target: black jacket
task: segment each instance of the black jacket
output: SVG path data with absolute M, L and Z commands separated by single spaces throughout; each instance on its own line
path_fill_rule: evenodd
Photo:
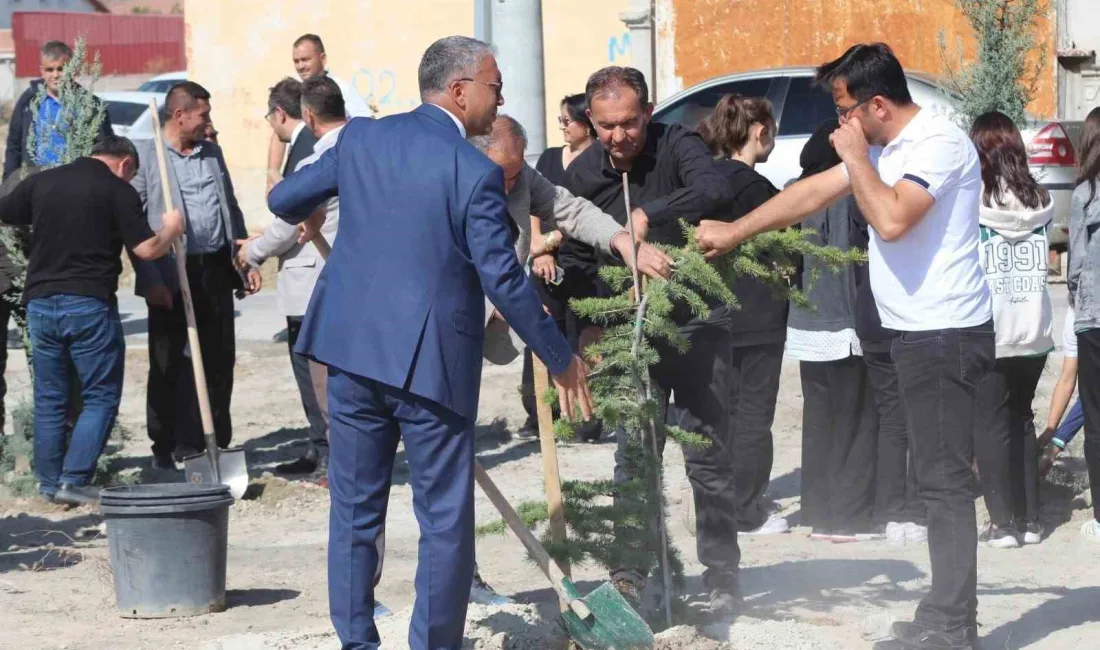
M 731 288 L 740 305 L 740 309 L 734 310 L 723 307 L 735 347 L 783 342 L 786 337 L 788 302 L 784 299 L 775 297 L 769 287 L 757 279 L 743 276 L 736 279 Z M 743 217 L 776 195 L 778 191 L 769 180 L 741 161 L 733 160 L 721 160 L 716 163 L 734 197 L 730 210 L 724 214 L 718 214 L 715 218 L 729 222 Z
M 3 175 L 5 181 L 13 172 L 26 164 L 32 164 L 25 150 L 28 135 L 35 118 L 31 113 L 33 100 L 42 84 L 42 79 L 33 80 L 25 92 L 21 95 L 14 108 L 9 126 Z M 113 134 L 109 119 L 106 115 L 100 127 L 100 138 Z M 97 105 L 99 100 L 95 98 Z

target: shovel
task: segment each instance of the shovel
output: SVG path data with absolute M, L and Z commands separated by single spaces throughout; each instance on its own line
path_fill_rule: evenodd
M 191 483 L 226 484 L 234 498 L 239 499 L 245 494 L 249 481 L 244 448 L 219 450 L 214 431 L 214 426 L 203 362 L 186 267 L 185 249 L 181 238 L 174 243 L 173 248 L 187 324 L 189 346 L 206 447 L 206 452 L 183 459 L 186 479 Z M 160 178 L 167 210 L 171 211 L 173 207 L 158 111 L 155 100 L 150 100 L 150 105 Z
M 582 598 L 573 582 L 551 558 L 493 482 L 481 465 L 475 460 L 475 479 L 543 572 L 566 607 L 561 617 L 571 638 L 585 650 L 637 650 L 654 648 L 654 635 L 644 620 L 611 584 L 605 583 Z

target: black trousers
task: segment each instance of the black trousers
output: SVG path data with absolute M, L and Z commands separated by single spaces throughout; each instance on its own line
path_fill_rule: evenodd
M 769 513 L 763 498 L 768 486 L 773 465 L 774 447 L 772 432 L 782 366 L 784 342 L 746 346 L 732 346 L 727 380 L 728 396 L 725 401 L 728 411 L 729 436 L 736 451 L 732 457 L 736 487 L 738 529 L 748 531 L 758 528 L 767 520 Z
M 563 282 L 559 285 L 546 284 L 540 277 L 532 275 L 531 280 L 543 303 L 547 308 L 561 332 L 570 343 L 574 352 L 580 352 L 580 335 L 584 328 L 591 324 L 582 319 L 569 308 L 568 301 L 572 298 L 581 298 L 597 295 L 597 287 L 592 278 L 577 269 L 565 270 Z M 525 347 L 521 380 L 521 400 L 527 416 L 526 426 L 533 427 L 537 426 L 536 399 L 534 388 L 531 350 Z M 598 440 L 602 432 L 602 423 L 596 418 L 577 427 L 577 437 L 583 440 Z M 557 417 L 557 406 L 553 410 Z
M 1039 488 L 1038 466 L 1036 460 L 1038 453 L 1033 417 L 1032 402 L 1046 362 L 1046 354 L 1040 356 L 999 358 L 979 389 L 979 415 L 975 433 L 975 451 L 982 490 L 992 523 L 1000 528 L 1023 527 L 1026 523 L 1037 521 L 1039 516 L 1038 492 Z
M 174 294 L 172 310 L 149 306 L 149 350 L 150 364 L 147 394 L 147 426 L 154 454 L 169 454 L 178 446 L 202 451 L 205 447 L 192 366 L 184 352 L 188 341 L 186 320 L 181 293 Z M 230 408 L 235 360 L 234 302 L 233 291 L 241 285 L 227 251 L 212 254 L 187 256 L 187 270 L 218 447 L 228 447 L 232 438 Z
M 327 456 L 328 446 L 328 440 L 327 436 L 328 428 L 314 385 L 310 369 L 310 361 L 306 356 L 296 353 L 294 349 L 303 323 L 303 317 L 297 316 L 286 317 L 288 336 L 288 349 L 293 373 L 299 392 L 302 404 L 310 429 L 310 441 L 317 453 Z
M 1095 520 L 1100 521 L 1100 328 L 1078 333 L 1079 391 L 1085 419 L 1084 428 L 1084 453 L 1090 479 L 1090 486 Z
M 976 517 L 972 485 L 973 434 L 977 412 L 977 389 L 994 365 L 995 352 L 993 326 L 991 322 L 972 328 L 901 333 L 893 343 L 893 353 L 901 397 L 906 405 L 919 491 L 926 504 L 932 577 L 930 590 L 917 608 L 915 620 L 929 629 L 955 631 L 976 625 L 977 542 Z
M 870 385 L 878 418 L 876 477 L 876 498 L 874 519 L 877 524 L 913 522 L 922 525 L 926 524 L 926 509 L 918 493 L 905 405 L 899 392 L 897 372 L 891 355 L 889 342 L 862 342 L 863 361 L 867 369 L 867 378 Z
M 727 423 L 729 392 L 726 383 L 729 375 L 730 335 L 724 326 L 706 325 L 684 331 L 688 336 L 691 348 L 684 354 L 659 346 L 661 361 L 650 370 L 653 394 L 660 407 L 660 416 L 665 422 L 704 435 L 712 443 L 704 448 L 684 447 L 685 466 L 695 500 L 697 520 L 697 551 L 700 563 L 705 566 L 704 583 L 708 588 L 731 588 L 737 583 L 740 559 L 736 520 L 736 489 L 732 469 L 736 454 L 730 428 Z M 621 483 L 635 471 L 626 450 L 627 435 L 619 434 L 614 478 Z M 642 567 L 619 567 L 611 572 L 615 575 L 627 572 L 643 578 L 646 572 Z M 660 434 L 657 442 L 662 457 L 665 440 Z
M 825 362 L 800 362 L 800 372 L 804 403 L 802 434 L 802 523 L 816 529 L 861 532 L 870 527 L 875 501 L 875 468 L 877 451 L 877 416 L 872 389 L 863 360 L 856 355 L 841 360 Z

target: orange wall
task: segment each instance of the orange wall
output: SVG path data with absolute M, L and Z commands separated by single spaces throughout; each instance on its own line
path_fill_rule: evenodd
M 939 40 L 941 31 L 946 37 L 948 56 L 954 59 L 974 57 L 975 47 L 972 30 L 952 0 L 673 0 L 661 4 L 671 7 L 675 58 L 675 74 L 684 89 L 717 75 L 769 67 L 815 65 L 835 58 L 856 42 L 881 41 L 891 44 L 905 68 L 940 76 L 946 72 Z M 1040 26 L 1039 46 L 1048 53 L 1036 97 L 1029 110 L 1040 116 L 1053 116 L 1056 106 L 1053 20 L 1044 19 Z

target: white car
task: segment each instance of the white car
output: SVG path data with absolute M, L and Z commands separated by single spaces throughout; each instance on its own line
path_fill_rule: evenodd
M 137 91 L 166 93 L 176 84 L 187 79 L 187 71 L 177 71 L 158 75 L 146 81 L 137 88 Z
M 813 67 L 770 69 L 717 77 L 680 92 L 659 104 L 654 111 L 654 121 L 694 128 L 702 117 L 709 113 L 723 96 L 734 93 L 749 97 L 766 97 L 771 101 L 778 125 L 775 149 L 767 161 L 756 168 L 780 190 L 801 174 L 799 160 L 802 149 L 816 127 L 824 121 L 837 118 L 831 95 L 815 85 Z M 1082 122 L 1060 121 L 1051 122 L 1037 121 L 1021 132 L 1028 150 L 1031 173 L 1053 196 L 1055 210 L 1050 239 L 1053 248 L 1064 250 L 1068 237 L 1068 208 L 1073 189 L 1077 161 L 1075 152 L 1082 130 Z M 910 73 L 907 77 L 910 92 L 915 102 L 925 108 L 948 114 L 954 113 L 953 105 L 945 91 L 930 78 Z
M 152 115 L 150 111 L 150 100 L 155 99 L 159 110 L 163 108 L 166 92 L 118 91 L 105 91 L 94 93 L 105 104 L 109 121 L 115 134 L 135 140 L 150 139 L 154 137 Z

